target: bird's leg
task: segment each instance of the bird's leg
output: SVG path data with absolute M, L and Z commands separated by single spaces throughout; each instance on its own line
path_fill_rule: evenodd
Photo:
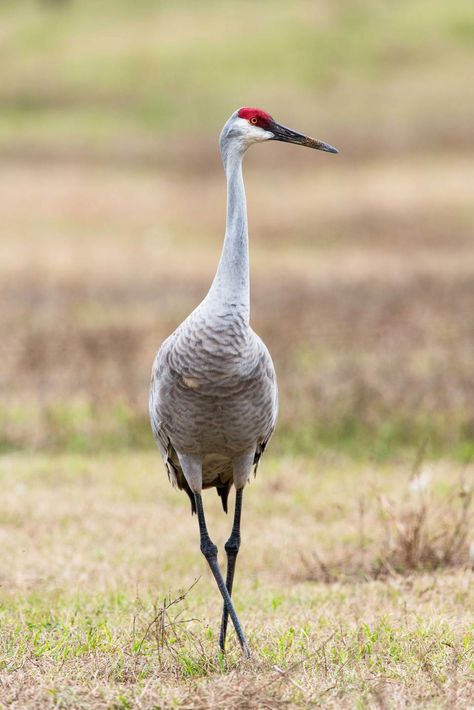
M 226 585 L 230 597 L 232 593 L 233 582 L 236 560 L 240 545 L 240 529 L 243 489 L 236 490 L 234 517 L 232 531 L 230 536 L 225 545 L 225 549 L 227 554 L 227 572 Z M 219 645 L 222 651 L 224 651 L 228 619 L 228 609 L 224 603 L 221 625 Z
M 250 657 L 250 651 L 232 602 L 230 595 L 223 578 L 217 560 L 217 548 L 210 538 L 207 530 L 202 501 L 200 493 L 194 493 L 200 532 L 200 548 L 208 563 L 218 586 L 220 592 L 223 598 L 225 607 L 230 615 L 236 631 L 243 653 L 246 658 Z

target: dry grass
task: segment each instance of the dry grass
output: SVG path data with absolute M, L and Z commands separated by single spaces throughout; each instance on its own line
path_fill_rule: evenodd
M 276 363 L 282 398 L 280 433 L 295 448 L 336 447 L 371 456 L 385 456 L 404 446 L 416 449 L 421 440 L 430 439 L 431 454 L 469 455 L 472 428 L 474 332 L 468 314 L 474 310 L 472 216 L 468 191 L 472 169 L 463 157 L 447 161 L 376 163 L 355 168 L 352 163 L 319 161 L 317 174 L 303 150 L 288 169 L 273 176 L 259 162 L 263 148 L 247 164 L 252 242 L 253 324 L 269 346 Z M 0 198 L 0 215 L 6 232 L 0 250 L 2 433 L 2 447 L 42 446 L 97 449 L 104 446 L 151 445 L 146 417 L 148 375 L 153 355 L 160 342 L 205 294 L 218 258 L 224 214 L 214 206 L 224 201 L 224 183 L 220 169 L 197 178 L 195 174 L 170 176 L 134 169 L 93 168 L 75 165 L 4 168 L 7 187 Z M 274 165 L 287 159 L 274 151 Z M 32 210 L 23 210 L 25 195 Z M 440 177 L 448 170 L 448 182 Z
M 342 149 L 337 159 L 279 145 L 254 148 L 246 160 L 252 255 L 253 325 L 268 344 L 277 364 L 282 402 L 279 430 L 282 451 L 343 450 L 366 457 L 386 458 L 430 440 L 429 454 L 468 457 L 472 453 L 474 330 L 472 170 L 468 55 L 472 26 L 467 0 L 453 4 L 429 0 L 388 8 L 368 3 L 273 3 L 271 23 L 264 8 L 252 13 L 253 29 L 249 33 L 240 3 L 201 3 L 198 23 L 190 5 L 83 1 L 62 4 L 18 3 L 3 16 L 3 59 L 9 79 L 0 89 L 6 109 L 0 119 L 2 241 L 0 247 L 0 447 L 87 450 L 152 445 L 145 414 L 149 366 L 160 342 L 204 295 L 214 272 L 222 239 L 225 187 L 215 140 L 223 119 L 239 102 L 262 103 L 284 121 L 317 133 Z
M 400 512 L 406 497 L 406 471 L 393 465 L 375 469 L 328 459 L 268 460 L 244 497 L 243 544 L 238 563 L 235 601 L 254 653 L 251 662 L 244 662 L 232 633 L 226 658 L 216 651 L 221 608 L 216 588 L 199 551 L 195 518 L 190 517 L 186 499 L 170 487 L 155 454 L 123 454 L 115 456 L 3 456 L 1 472 L 0 539 L 2 551 L 0 566 L 0 703 L 11 709 L 61 708 L 240 707 L 303 707 L 316 704 L 326 707 L 467 707 L 473 691 L 472 576 L 464 543 L 458 546 L 456 554 L 433 570 L 401 568 L 377 579 L 350 573 L 350 552 L 360 559 L 359 496 L 341 497 L 341 492 L 355 486 L 368 505 L 382 492 Z M 325 556 L 345 556 L 350 574 L 329 580 L 303 581 L 307 568 L 300 553 L 316 548 Z M 222 551 L 230 520 L 219 510 L 217 497 L 209 492 L 205 501 L 211 530 Z M 445 492 L 457 472 L 450 463 L 436 466 L 431 482 L 433 505 L 444 507 Z M 375 515 L 366 534 L 379 548 L 386 542 L 386 523 Z M 456 518 L 452 516 L 448 534 L 456 535 Z M 464 472 L 466 484 L 472 484 L 472 467 Z M 474 532 L 470 521 L 464 537 L 470 541 Z
M 440 569 L 455 567 L 473 568 L 473 542 L 471 538 L 473 521 L 473 491 L 466 483 L 462 477 L 456 485 L 446 489 L 442 499 L 434 495 L 430 485 L 431 469 L 427 465 L 411 478 L 401 499 L 393 500 L 380 491 L 373 497 L 360 497 L 359 502 L 358 537 L 356 546 L 353 540 L 326 553 L 323 558 L 316 550 L 303 559 L 306 570 L 304 576 L 306 580 L 333 582 L 337 580 L 347 580 L 353 577 L 364 579 L 379 579 L 388 575 L 409 574 L 416 572 L 433 572 Z
M 5 80 L 0 87 L 0 225 L 0 707 L 15 710 L 145 710 L 169 707 L 471 708 L 473 688 L 472 465 L 467 463 L 459 485 L 460 458 L 469 463 L 473 453 L 474 237 L 470 56 L 473 25 L 469 1 L 420 0 L 395 4 L 301 0 L 269 3 L 199 2 L 199 22 L 193 3 L 117 0 L 38 3 L 26 1 L 0 5 L 0 39 Z M 196 524 L 183 497 L 170 489 L 153 446 L 146 414 L 148 375 L 156 347 L 206 292 L 217 262 L 223 234 L 225 186 L 216 146 L 217 131 L 238 102 L 264 106 L 287 124 L 317 134 L 342 149 L 337 158 L 274 144 L 253 149 L 245 162 L 251 238 L 253 324 L 274 355 L 281 391 L 281 422 L 257 479 L 245 494 L 242 547 L 237 570 L 235 601 L 255 655 L 244 663 L 232 633 L 226 658 L 216 652 L 221 603 L 198 548 Z M 222 551 L 230 526 L 212 492 L 205 499 L 211 533 Z M 411 463 L 425 441 L 425 462 L 409 486 Z

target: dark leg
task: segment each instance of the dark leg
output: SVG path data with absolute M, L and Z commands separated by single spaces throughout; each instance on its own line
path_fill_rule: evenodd
M 250 651 L 239 621 L 223 578 L 217 560 L 217 548 L 211 540 L 208 533 L 205 519 L 201 495 L 194 492 L 200 532 L 200 547 L 202 552 L 206 558 L 217 584 L 224 601 L 226 607 L 234 625 L 243 653 L 246 658 L 250 657 Z
M 234 517 L 233 525 L 231 534 L 225 545 L 225 549 L 227 554 L 227 574 L 226 585 L 230 597 L 232 593 L 233 582 L 236 560 L 240 545 L 240 527 L 243 489 L 237 489 L 236 494 Z M 228 619 L 228 610 L 224 603 L 221 627 L 219 644 L 222 651 L 224 651 Z

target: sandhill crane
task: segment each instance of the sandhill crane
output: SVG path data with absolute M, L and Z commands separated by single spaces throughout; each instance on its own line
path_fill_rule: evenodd
M 250 327 L 248 231 L 245 194 L 242 173 L 242 159 L 250 144 L 271 140 L 292 143 L 332 153 L 338 152 L 334 147 L 279 125 L 268 113 L 256 108 L 245 107 L 233 112 L 220 134 L 220 149 L 227 180 L 227 218 L 223 249 L 214 279 L 206 297 L 161 346 L 153 364 L 150 394 L 150 414 L 152 429 L 172 484 L 188 493 L 193 513 L 197 512 L 200 535 L 200 548 L 207 560 L 224 602 L 219 644 L 224 651 L 228 618 L 230 614 L 245 658 L 251 655 L 231 599 L 235 566 L 240 544 L 240 527 L 243 489 L 257 465 L 275 427 L 278 407 L 277 383 L 272 359 L 265 345 Z M 225 583 L 217 561 L 217 548 L 208 535 L 201 494 L 203 488 L 215 487 L 226 513 L 228 496 L 232 484 L 236 487 L 235 509 L 231 535 L 225 545 L 227 556 L 227 575 Z

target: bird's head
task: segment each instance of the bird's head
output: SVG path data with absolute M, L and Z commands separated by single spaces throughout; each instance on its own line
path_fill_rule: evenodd
M 282 125 L 275 121 L 271 115 L 261 109 L 249 107 L 242 107 L 233 113 L 225 125 L 221 133 L 220 140 L 221 151 L 224 158 L 227 154 L 230 144 L 243 153 L 252 143 L 273 140 L 295 144 L 331 153 L 338 153 L 337 149 L 331 145 L 297 132 Z

